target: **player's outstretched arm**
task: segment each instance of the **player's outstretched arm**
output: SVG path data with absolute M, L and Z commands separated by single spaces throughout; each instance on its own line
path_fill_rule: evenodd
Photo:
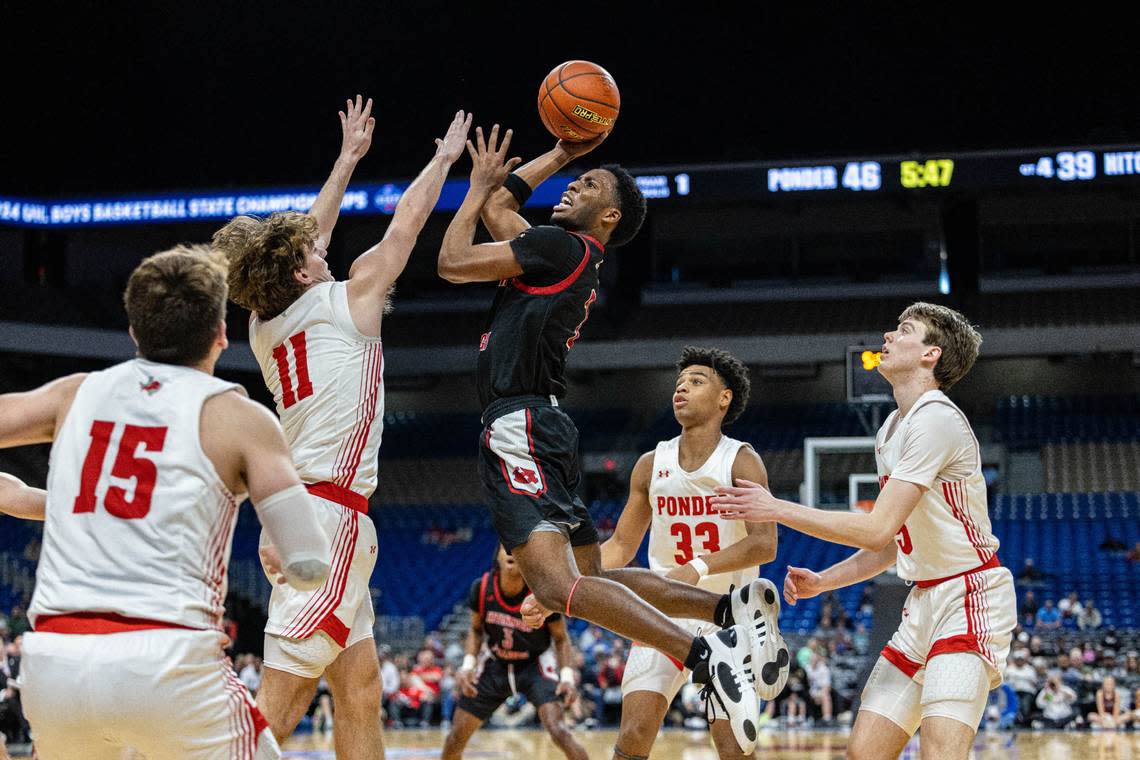
M 609 133 L 605 133 L 588 142 L 575 143 L 559 140 L 553 149 L 513 171 L 532 191 L 571 162 L 593 150 L 605 140 Z M 494 241 L 511 241 L 530 226 L 519 213 L 522 204 L 512 191 L 503 186 L 494 191 L 482 209 L 482 220 Z
M 482 210 L 493 193 L 501 187 L 506 177 L 521 159 L 516 158 L 506 159 L 513 132 L 508 128 L 500 145 L 498 141 L 499 127 L 496 123 L 492 128 L 488 141 L 484 140 L 482 129 L 477 127 L 475 144 L 467 140 L 467 149 L 473 161 L 469 190 L 460 208 L 446 231 L 437 261 L 437 273 L 444 279 L 453 283 L 478 282 L 493 282 L 511 278 L 524 273 L 508 241 L 474 245 L 475 230 Z
M 22 519 L 40 521 L 45 519 L 47 494 L 45 490 L 28 486 L 21 480 L 6 473 L 0 473 L 0 513 Z
M 354 100 L 347 100 L 345 111 L 338 112 L 342 129 L 342 145 L 332 170 L 321 189 L 309 213 L 316 219 L 322 247 L 327 247 L 338 217 L 346 188 L 357 165 L 370 148 L 375 121 L 371 114 L 373 102 L 371 98 L 362 104 L 362 96 L 358 94 Z
M 844 560 L 818 573 L 804 568 L 789 566 L 784 585 L 784 598 L 789 604 L 794 606 L 798 600 L 812 598 L 828 591 L 846 587 L 877 576 L 896 562 L 897 550 L 893 543 L 876 552 L 861 550 Z
M 443 138 L 435 140 L 436 152 L 418 176 L 402 194 L 383 239 L 356 259 L 349 270 L 348 293 L 351 311 L 358 324 L 378 324 L 383 312 L 385 295 L 404 269 L 420 233 L 439 198 L 442 187 L 451 167 L 462 153 L 472 117 L 461 110 L 456 112 Z
M 300 590 L 311 590 L 321 586 L 330 570 L 331 546 L 317 522 L 311 501 L 294 468 L 285 438 L 277 419 L 268 409 L 236 392 L 227 392 L 208 399 L 202 410 L 202 447 L 225 483 L 234 492 L 247 491 L 265 531 L 279 559 L 280 571 L 290 585 Z
M 62 421 L 68 410 L 76 392 L 86 375 L 74 374 L 50 382 L 32 391 L 0 394 L 0 448 L 44 443 L 53 441 L 58 421 Z
M 613 533 L 600 547 L 602 569 L 612 569 L 624 567 L 633 559 L 644 538 L 652 520 L 651 506 L 649 502 L 648 492 L 652 471 L 654 452 L 646 452 L 639 458 L 631 473 L 629 496 Z
M 743 480 L 735 487 L 720 487 L 712 501 L 725 519 L 739 519 L 755 522 L 774 522 L 812 536 L 836 543 L 876 552 L 892 544 L 894 538 L 918 503 L 924 491 L 921 486 L 893 477 L 884 486 L 870 513 L 848 513 L 831 510 L 822 510 L 777 499 L 764 486 Z
M 776 556 L 777 534 L 775 523 L 747 523 L 747 537 L 723 549 L 700 556 L 708 568 L 708 574 L 718 574 L 746 568 L 753 568 L 771 561 Z M 732 467 L 733 481 L 737 483 L 753 482 L 767 489 L 768 475 L 761 458 L 751 446 L 742 446 L 738 451 Z M 666 577 L 695 585 L 701 577 L 691 565 L 685 564 L 671 570 Z
M 574 704 L 578 697 L 576 672 L 573 666 L 573 649 L 564 618 L 559 618 L 548 623 L 552 642 L 559 671 L 559 683 L 556 689 L 556 693 L 561 699 L 564 705 L 568 707 Z

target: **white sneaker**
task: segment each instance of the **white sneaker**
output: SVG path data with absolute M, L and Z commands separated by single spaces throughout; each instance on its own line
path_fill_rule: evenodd
M 746 585 L 730 591 L 733 619 L 736 624 L 743 625 L 749 630 L 752 647 L 752 669 L 755 676 L 755 688 L 760 698 L 767 700 L 775 699 L 782 691 L 787 681 L 790 669 L 790 653 L 779 629 L 778 620 L 780 609 L 779 596 L 773 583 L 765 579 L 757 579 Z
M 744 754 L 749 755 L 755 750 L 759 720 L 759 705 L 754 685 L 754 677 L 751 670 L 752 657 L 749 630 L 740 624 L 704 637 L 711 650 L 708 666 L 710 679 L 701 693 L 706 702 L 706 715 L 710 723 L 720 719 L 726 719 L 730 721 L 735 740 Z

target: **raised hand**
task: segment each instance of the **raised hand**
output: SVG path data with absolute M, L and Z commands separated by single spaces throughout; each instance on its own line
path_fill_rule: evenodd
M 788 604 L 794 606 L 801 599 L 808 599 L 817 596 L 825 590 L 821 576 L 817 573 L 808 569 L 789 566 L 785 577 L 783 595 Z
M 556 149 L 566 155 L 569 160 L 573 160 L 589 153 L 599 146 L 609 136 L 609 132 L 607 131 L 588 141 L 578 142 L 572 142 L 560 139 L 556 145 Z
M 342 144 L 340 154 L 342 158 L 357 162 L 367 153 L 370 148 L 375 121 L 371 114 L 373 102 L 371 98 L 362 104 L 362 97 L 359 93 L 354 100 L 346 101 L 346 110 L 338 112 L 342 127 Z
M 462 153 L 473 118 L 471 114 L 466 114 L 462 109 L 457 111 L 444 137 L 435 139 L 438 155 L 450 164 L 454 163 Z
M 471 190 L 490 194 L 501 186 L 510 172 L 523 160 L 517 157 L 506 159 L 513 133 L 511 129 L 506 130 L 502 143 L 498 145 L 499 133 L 499 125 L 495 124 L 492 128 L 489 139 L 485 141 L 481 127 L 476 127 L 476 144 L 467 139 L 466 145 L 473 162 L 471 177 Z

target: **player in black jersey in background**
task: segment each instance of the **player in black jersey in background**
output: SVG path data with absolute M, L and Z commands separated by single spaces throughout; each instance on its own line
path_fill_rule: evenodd
M 536 708 L 541 722 L 561 751 L 572 760 L 588 760 L 585 750 L 573 737 L 563 720 L 563 703 L 570 706 L 577 698 L 571 646 L 564 619 L 553 614 L 540 629 L 533 629 L 522 620 L 520 608 L 529 591 L 515 560 L 500 547 L 496 549 L 495 568 L 474 581 L 467 601 L 472 612 L 464 662 L 456 678 L 461 692 L 452 727 L 446 739 L 441 760 L 458 760 L 471 736 L 503 702 L 516 693 L 522 693 Z M 539 660 L 553 644 L 559 675 Z M 478 671 L 475 663 L 485 640 L 489 651 Z
M 497 124 L 486 142 L 481 128 L 467 148 L 473 160 L 470 190 L 445 234 L 438 261 L 438 274 L 452 283 L 498 281 L 500 285 L 479 348 L 477 382 L 485 426 L 480 439 L 479 471 L 496 530 L 507 552 L 512 553 L 542 608 L 580 617 L 666 653 L 693 671 L 696 683 L 707 683 L 706 697 L 714 700 L 714 715 L 729 718 L 737 742 L 746 754 L 754 749 L 758 724 L 757 689 L 769 699 L 781 666 L 762 658 L 766 634 L 753 623 L 767 613 L 764 590 L 751 584 L 722 596 L 633 567 L 602 570 L 597 530 L 576 491 L 580 478 L 577 428 L 556 404 L 565 391 L 565 362 L 597 296 L 599 270 L 607 247 L 621 246 L 635 236 L 646 214 L 646 202 L 631 174 L 613 163 L 586 172 L 570 183 L 551 215 L 551 224 L 532 228 L 517 212 L 534 187 L 602 141 L 572 146 L 564 143 L 511 174 L 521 160 L 507 159 L 511 130 L 499 145 Z M 705 620 L 727 629 L 695 637 L 669 617 Z M 472 242 L 480 216 L 497 242 L 476 245 Z

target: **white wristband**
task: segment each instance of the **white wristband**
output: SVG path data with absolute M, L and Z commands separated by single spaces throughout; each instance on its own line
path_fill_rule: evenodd
M 560 682 L 574 685 L 576 680 L 574 668 L 569 667 L 562 667 L 560 670 Z
M 460 670 L 467 671 L 471 671 L 475 669 L 476 663 L 476 656 L 471 654 L 465 654 Z
M 700 557 L 695 557 L 686 564 L 691 567 L 698 573 L 699 580 L 704 578 L 709 574 L 709 569 L 705 561 Z

